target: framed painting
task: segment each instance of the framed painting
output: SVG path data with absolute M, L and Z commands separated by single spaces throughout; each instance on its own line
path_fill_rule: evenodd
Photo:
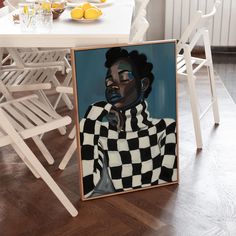
M 176 79 L 176 41 L 155 41 L 139 44 L 105 46 L 100 48 L 91 48 L 75 49 L 71 51 L 72 59 L 75 107 L 78 146 L 77 150 L 79 158 L 81 183 L 81 199 L 86 200 L 166 185 L 178 183 L 178 153 Z

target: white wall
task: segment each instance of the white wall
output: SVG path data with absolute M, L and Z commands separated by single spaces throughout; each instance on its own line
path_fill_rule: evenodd
M 150 0 L 147 11 L 147 17 L 150 24 L 150 26 L 147 33 L 147 40 L 151 40 L 164 39 L 165 21 L 165 0 Z

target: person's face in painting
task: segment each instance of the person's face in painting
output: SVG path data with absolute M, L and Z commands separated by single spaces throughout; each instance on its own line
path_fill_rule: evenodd
M 135 78 L 132 74 L 132 68 L 129 62 L 121 59 L 114 63 L 108 70 L 107 75 L 105 80 L 106 88 L 106 97 L 107 101 L 119 109 L 126 108 L 130 108 L 134 103 L 138 102 L 140 95 L 141 91 L 140 80 Z

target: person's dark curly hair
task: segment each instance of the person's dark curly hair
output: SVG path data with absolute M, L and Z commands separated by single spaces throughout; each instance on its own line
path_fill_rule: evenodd
M 110 68 L 113 64 L 119 60 L 125 60 L 129 62 L 132 68 L 132 73 L 135 78 L 140 80 L 145 77 L 149 78 L 149 88 L 145 91 L 144 96 L 144 98 L 147 98 L 150 92 L 151 92 L 152 86 L 151 86 L 154 79 L 154 75 L 152 73 L 153 66 L 152 63 L 147 62 L 147 58 L 145 54 L 141 54 L 136 50 L 130 52 L 130 53 L 126 50 L 119 47 L 116 47 L 109 49 L 106 54 L 106 59 L 105 66 L 106 68 Z

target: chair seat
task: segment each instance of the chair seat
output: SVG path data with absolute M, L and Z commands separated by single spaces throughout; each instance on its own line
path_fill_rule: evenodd
M 68 116 L 62 117 L 51 109 L 50 109 L 44 104 L 39 101 L 37 95 L 33 95 L 21 98 L 3 103 L 0 104 L 0 108 L 4 110 L 8 119 L 13 126 L 19 133 L 23 139 L 25 139 L 36 136 L 42 133 L 42 129 L 45 132 L 56 129 L 63 126 L 63 125 L 67 125 L 71 123 L 71 118 Z
M 187 77 L 187 73 L 186 62 L 183 55 L 178 55 L 177 58 L 177 71 L 178 75 Z M 207 60 L 203 58 L 191 57 L 191 65 L 194 69 L 193 70 L 193 75 L 200 69 L 204 66 L 208 66 L 208 62 Z
M 64 59 L 69 50 L 66 49 L 60 49 L 56 50 L 48 50 L 42 51 L 38 50 L 34 51 L 24 51 L 19 54 L 25 64 L 29 64 L 33 65 L 35 64 L 39 65 L 40 63 L 43 64 L 47 63 L 47 67 L 49 65 L 58 65 L 62 67 L 63 69 L 64 65 Z
M 24 85 L 25 87 L 29 86 L 29 91 L 30 89 L 30 84 L 32 88 L 33 83 L 34 84 L 38 86 L 38 89 L 49 89 L 51 88 L 51 84 L 49 83 L 51 76 L 55 74 L 57 70 L 56 68 L 51 68 L 47 69 L 43 68 L 37 68 L 33 69 L 8 69 L 4 70 L 4 69 L 0 71 L 0 79 L 8 88 L 11 92 L 16 91 L 22 91 L 22 89 L 16 87 L 20 85 L 22 86 Z M 24 90 L 27 90 L 26 87 Z
M 2 69 L 0 72 L 0 80 L 7 88 L 9 92 L 33 91 L 37 91 L 46 89 L 50 89 L 52 86 L 50 82 L 52 79 L 57 70 L 57 68 L 47 68 L 49 69 L 41 68 L 33 69 Z M 7 91 L 4 95 L 4 91 L 0 91 L 0 101 L 2 101 L 5 96 L 8 100 L 9 99 Z

